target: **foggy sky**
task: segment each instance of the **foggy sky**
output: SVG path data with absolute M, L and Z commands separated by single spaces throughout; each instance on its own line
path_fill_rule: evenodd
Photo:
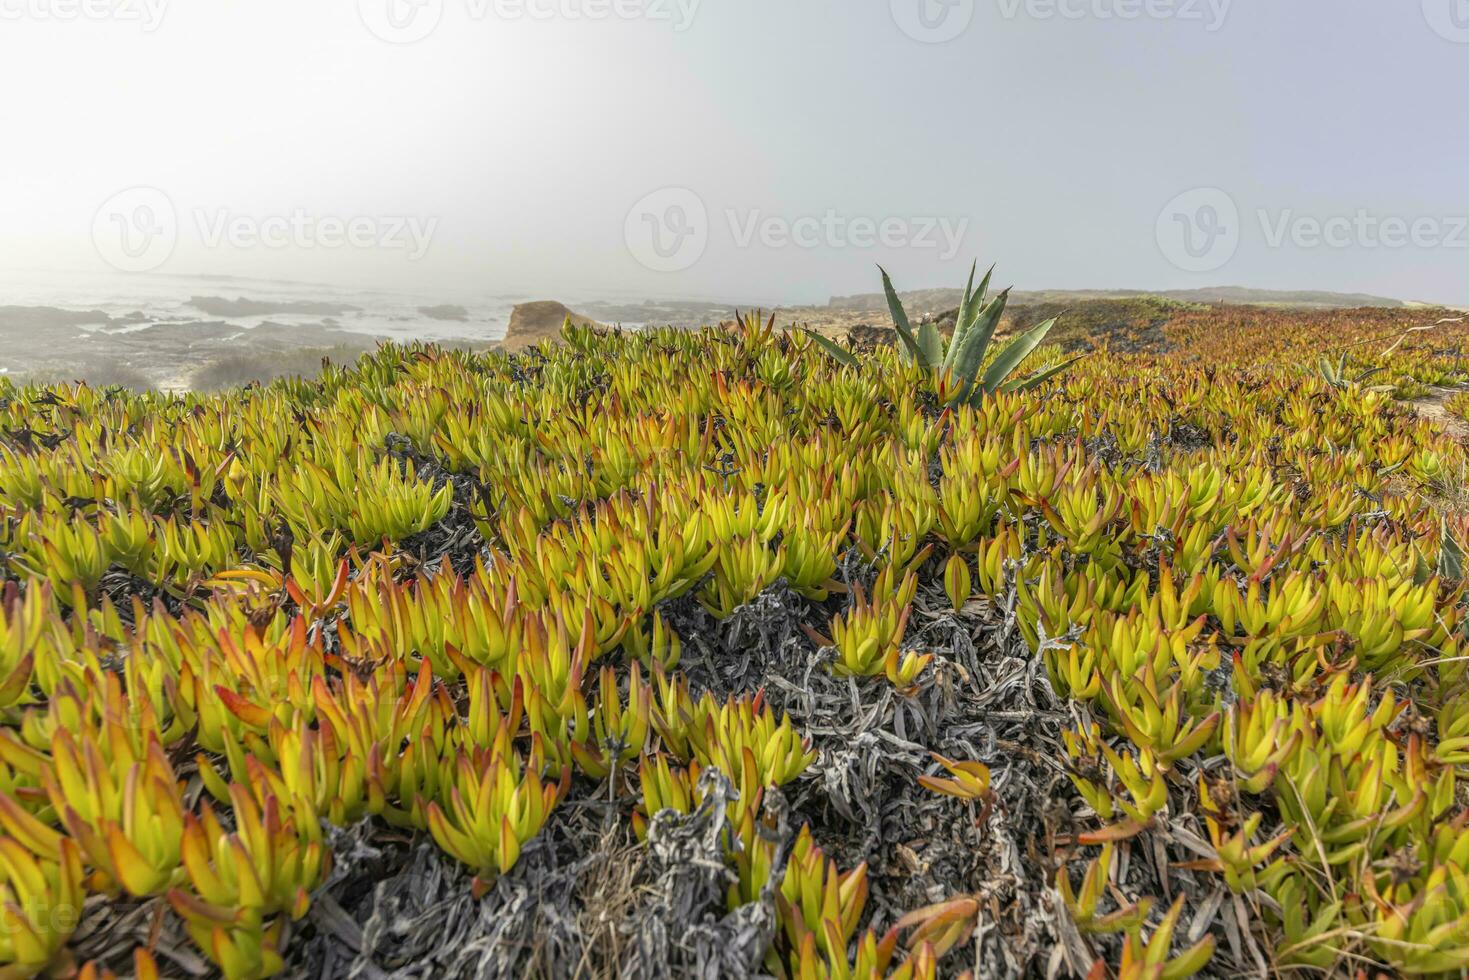
M 1469 147 L 1469 0 L 614 0 L 405 0 L 0 0 L 0 270 L 59 268 L 113 272 L 97 238 L 108 202 L 133 187 L 159 191 L 173 211 L 175 241 L 156 270 L 565 297 L 602 295 L 810 301 L 877 288 L 874 262 L 887 266 L 901 287 L 959 285 L 971 259 L 1000 262 L 999 279 L 1026 288 L 1248 286 L 1356 291 L 1469 304 Z M 1194 261 L 1165 243 L 1171 223 L 1197 220 L 1198 236 L 1234 231 L 1238 247 Z M 697 253 L 650 254 L 638 241 L 652 219 Z M 1169 202 L 1200 188 L 1188 207 L 1226 197 L 1239 213 L 1165 214 Z M 418 41 L 374 34 L 418 29 L 438 25 Z

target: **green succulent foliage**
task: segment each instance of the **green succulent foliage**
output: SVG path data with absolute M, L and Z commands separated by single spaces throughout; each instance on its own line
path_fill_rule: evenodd
M 958 313 L 954 336 L 946 342 L 934 322 L 923 322 L 915 332 L 887 272 L 879 267 L 892 320 L 906 358 L 923 369 L 948 393 L 948 404 L 976 403 L 998 391 L 1017 391 L 1035 388 L 1065 370 L 1079 358 L 1074 358 L 1046 368 L 1025 377 L 1011 378 L 1022 362 L 1041 345 L 1056 321 L 1055 317 L 1033 327 L 1012 340 L 990 360 L 989 351 L 1009 298 L 1009 288 L 991 299 L 988 294 L 994 270 L 992 266 L 976 287 L 977 262 L 972 268 Z M 825 337 L 810 333 L 819 346 L 831 356 L 847 366 L 856 366 L 855 356 Z
M 1317 369 L 1319 376 L 1329 385 L 1335 388 L 1346 388 L 1361 384 L 1373 376 L 1381 372 L 1384 368 L 1378 367 L 1367 370 L 1353 377 L 1347 374 L 1347 356 L 1344 352 L 1335 364 L 1323 355 L 1319 358 Z M 1392 385 L 1385 386 L 1380 390 L 1391 390 Z

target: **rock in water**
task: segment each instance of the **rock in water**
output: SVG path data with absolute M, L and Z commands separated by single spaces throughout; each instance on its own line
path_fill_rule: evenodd
M 469 316 L 468 311 L 462 306 L 450 304 L 443 305 L 418 307 L 419 314 L 434 320 L 463 322 L 468 320 Z
M 554 301 L 535 301 L 516 305 L 512 311 L 506 335 L 500 346 L 508 352 L 517 352 L 546 340 L 556 341 L 560 339 L 562 325 L 568 317 L 577 325 L 603 326 L 591 318 L 574 312 L 561 303 Z

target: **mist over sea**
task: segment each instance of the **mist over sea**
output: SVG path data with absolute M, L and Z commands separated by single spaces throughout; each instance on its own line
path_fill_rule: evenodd
M 504 338 L 514 305 L 526 298 L 473 289 L 426 292 L 299 281 L 203 275 L 8 270 L 0 282 L 0 376 L 20 380 L 62 381 L 181 391 L 294 374 L 314 373 L 325 356 L 341 364 L 385 341 L 409 342 L 419 340 L 474 347 L 488 346 Z
M 281 326 L 300 326 L 312 332 L 324 325 L 343 332 L 395 340 L 466 340 L 485 343 L 503 338 L 512 306 L 528 297 L 495 294 L 488 290 L 451 290 L 419 293 L 318 283 L 219 276 L 9 271 L 0 282 L 0 307 L 36 307 L 78 313 L 94 311 L 108 315 L 94 324 L 77 324 L 82 331 L 142 331 L 163 324 L 218 321 L 247 331 L 265 322 Z M 0 336 L 15 338 L 16 324 L 0 314 Z M 246 303 L 233 309 L 230 304 L 243 299 Z M 198 304 L 197 299 L 226 302 Z

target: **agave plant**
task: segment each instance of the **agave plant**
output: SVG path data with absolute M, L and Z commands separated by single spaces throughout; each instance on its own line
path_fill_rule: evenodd
M 1348 357 L 1346 353 L 1342 353 L 1338 361 L 1333 364 L 1324 354 L 1318 358 L 1317 371 L 1320 378 L 1331 387 L 1339 389 L 1350 388 L 1361 384 L 1384 370 L 1381 366 L 1368 369 L 1354 375 L 1348 372 Z M 1388 391 L 1394 389 L 1392 385 L 1376 386 L 1373 390 Z
M 977 263 L 971 269 L 952 338 L 946 341 L 933 321 L 923 321 L 915 332 L 887 272 L 879 267 L 890 312 L 906 358 L 926 370 L 945 404 L 975 404 L 998 391 L 1017 391 L 1033 389 L 1066 369 L 1079 358 L 1055 364 L 1025 377 L 1011 378 L 1018 367 L 1043 341 L 1057 320 L 1052 318 L 1034 326 L 1002 347 L 992 360 L 987 357 L 1009 298 L 1009 288 L 991 299 L 988 294 L 994 268 L 988 271 L 976 290 L 974 283 Z M 828 339 L 811 332 L 812 338 L 831 356 L 849 367 L 858 364 L 852 354 Z

